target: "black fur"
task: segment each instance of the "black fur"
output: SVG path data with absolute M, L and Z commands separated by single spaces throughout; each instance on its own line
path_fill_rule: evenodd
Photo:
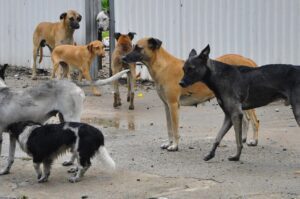
M 243 67 L 239 68 L 209 59 L 210 49 L 208 45 L 198 56 L 192 51 L 189 58 L 186 61 L 183 68 L 184 72 L 184 76 L 179 84 L 183 87 L 186 87 L 196 82 L 201 81 L 205 83 L 214 93 L 219 103 L 225 114 L 225 119 L 222 127 L 216 139 L 215 144 L 210 152 L 205 158 L 206 161 L 214 157 L 215 151 L 218 145 L 231 126 L 234 125 L 236 136 L 236 141 L 238 146 L 237 155 L 230 157 L 230 160 L 239 160 L 242 148 L 241 137 L 242 118 L 243 116 L 242 110 L 246 110 L 264 106 L 278 99 L 284 99 L 287 103 L 285 104 L 291 104 L 296 121 L 300 126 L 300 70 L 300 66 L 277 64 L 265 65 L 257 68 Z
M 1 77 L 4 81 L 5 79 L 5 72 L 7 68 L 9 65 L 8 64 L 4 64 L 2 67 L 0 64 L 0 79 Z

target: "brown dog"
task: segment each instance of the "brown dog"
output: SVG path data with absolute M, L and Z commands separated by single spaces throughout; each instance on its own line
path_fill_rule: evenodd
M 40 51 L 40 58 L 39 63 L 41 63 L 43 55 L 42 47 L 48 46 L 49 50 L 52 52 L 54 48 L 58 45 L 63 44 L 74 44 L 74 40 L 73 36 L 75 29 L 79 29 L 79 23 L 83 17 L 79 13 L 73 10 L 68 10 L 70 11 L 65 12 L 60 15 L 60 21 L 55 23 L 47 22 L 43 22 L 37 25 L 33 35 L 33 60 L 32 75 L 32 79 L 37 80 L 36 73 L 36 62 L 38 51 Z
M 134 109 L 134 88 L 136 80 L 136 67 L 135 63 L 127 64 L 123 62 L 122 62 L 121 58 L 132 50 L 132 41 L 136 33 L 130 32 L 127 35 L 119 33 L 115 33 L 115 38 L 117 41 L 117 43 L 113 52 L 112 57 L 112 71 L 113 75 L 119 72 L 124 68 L 126 69 L 129 68 L 131 73 L 127 75 L 128 90 L 127 101 L 131 103 L 130 104 L 129 109 L 132 110 Z M 118 81 L 114 81 L 114 100 L 113 107 L 117 108 L 115 107 L 121 106 L 121 100 L 120 96 L 119 89 Z
M 180 105 L 190 106 L 199 104 L 213 98 L 214 96 L 213 92 L 203 83 L 199 82 L 192 85 L 186 88 L 182 88 L 179 83 L 184 74 L 183 69 L 183 65 L 184 61 L 175 57 L 168 53 L 165 49 L 161 47 L 162 42 L 160 40 L 153 38 L 144 38 L 138 41 L 131 53 L 127 54 L 122 60 L 128 63 L 141 62 L 146 65 L 152 78 L 155 82 L 158 95 L 164 103 L 167 121 L 169 141 L 160 147 L 169 151 L 177 151 L 179 139 L 178 126 L 179 112 L 178 110 Z M 253 61 L 238 55 L 231 54 L 219 58 L 219 60 L 234 65 L 244 65 L 253 67 L 257 66 Z M 247 112 L 248 117 L 244 117 L 243 126 L 243 132 L 246 133 L 249 120 L 252 122 L 254 129 L 254 140 L 252 140 L 247 144 L 252 145 L 257 145 L 257 133 L 259 124 L 256 118 L 255 111 L 253 110 Z M 244 133 L 244 140 L 246 136 Z
M 105 56 L 105 48 L 101 41 L 96 40 L 91 42 L 87 45 L 82 46 L 68 45 L 60 45 L 54 48 L 51 57 L 53 65 L 53 70 L 51 78 L 54 78 L 57 70 L 60 64 L 62 63 L 63 69 L 63 76 L 66 77 L 67 75 L 70 80 L 70 66 L 75 67 L 79 70 L 79 79 L 81 82 L 83 76 L 86 80 L 91 81 L 90 71 L 90 67 L 94 58 L 98 55 L 98 56 L 103 57 Z M 92 86 L 92 90 L 94 95 L 99 96 L 101 95 L 95 86 Z

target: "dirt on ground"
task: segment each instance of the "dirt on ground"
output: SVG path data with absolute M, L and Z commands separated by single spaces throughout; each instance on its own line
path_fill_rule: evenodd
M 207 163 L 203 159 L 210 149 L 223 120 L 223 114 L 215 99 L 197 107 L 180 107 L 180 139 L 179 152 L 169 152 L 160 149 L 160 144 L 167 140 L 167 134 L 165 114 L 163 105 L 151 84 L 139 84 L 136 89 L 135 110 L 128 110 L 129 105 L 126 101 L 127 90 L 126 86 L 121 87 L 122 106 L 117 109 L 113 108 L 113 90 L 111 85 L 101 87 L 102 97 L 92 96 L 89 88 L 84 89 L 87 95 L 82 116 L 82 121 L 98 127 L 105 136 L 105 144 L 117 165 L 117 169 L 114 173 L 107 170 L 94 158 L 92 167 L 88 170 L 82 181 L 74 184 L 68 182 L 68 168 L 62 166 L 62 162 L 70 157 L 70 153 L 62 156 L 54 163 L 49 182 L 41 184 L 37 182 L 31 159 L 18 148 L 15 162 L 9 175 L 0 176 L 0 198 L 90 198 L 117 199 L 154 198 L 158 199 L 239 198 L 300 198 L 300 137 L 299 128 L 294 119 L 290 106 L 284 106 L 284 102 L 277 102 L 261 108 L 257 109 L 257 115 L 260 121 L 259 140 L 258 147 L 249 147 L 245 145 L 239 162 L 231 162 L 226 159 L 236 151 L 233 129 L 228 133 L 216 153 L 216 157 Z M 38 84 L 49 79 L 49 73 L 39 74 L 39 79 L 35 81 L 30 80 L 30 72 L 25 69 L 10 69 L 6 81 L 8 86 L 17 90 L 24 89 Z M 5 132 L 3 151 L 0 161 L 1 168 L 5 165 L 8 151 L 8 136 Z M 252 136 L 252 131 L 250 127 L 248 137 Z

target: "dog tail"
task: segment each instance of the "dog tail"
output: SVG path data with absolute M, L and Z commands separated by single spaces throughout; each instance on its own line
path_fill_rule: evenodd
M 109 154 L 105 147 L 106 146 L 100 146 L 99 153 L 100 153 L 99 156 L 102 163 L 104 163 L 105 166 L 112 170 L 115 170 L 116 166 L 115 162 L 114 161 Z
M 125 70 L 124 70 L 106 79 L 94 81 L 95 82 L 82 82 L 84 83 L 78 82 L 76 81 L 75 83 L 80 86 L 89 86 L 91 85 L 100 86 L 108 84 L 116 80 L 117 80 L 122 77 L 122 76 L 130 71 L 131 70 L 127 69 Z

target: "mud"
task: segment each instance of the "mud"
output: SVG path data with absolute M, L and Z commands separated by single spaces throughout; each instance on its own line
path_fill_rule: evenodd
M 234 134 L 232 130 L 226 135 L 213 160 L 206 162 L 202 159 L 212 146 L 213 140 L 223 121 L 223 114 L 215 100 L 196 107 L 181 107 L 180 114 L 180 147 L 178 152 L 168 152 L 160 149 L 160 144 L 167 139 L 166 121 L 162 103 L 151 85 L 139 85 L 136 90 L 135 105 L 135 111 L 128 110 L 129 105 L 126 101 L 126 89 L 123 85 L 121 89 L 122 106 L 118 109 L 113 108 L 112 85 L 101 87 L 102 97 L 92 97 L 89 88 L 85 88 L 87 96 L 82 117 L 82 121 L 99 127 L 106 136 L 106 145 L 117 165 L 117 170 L 112 173 L 106 170 L 97 159 L 93 160 L 93 164 L 81 182 L 74 184 L 68 182 L 68 168 L 61 166 L 62 162 L 68 158 L 69 154 L 62 156 L 54 163 L 49 182 L 38 185 L 30 158 L 18 149 L 16 160 L 9 175 L 0 176 L 0 198 L 12 197 L 45 198 L 129 198 L 166 198 L 171 199 L 196 198 L 300 198 L 300 170 L 300 133 L 289 106 L 284 106 L 283 102 L 277 102 L 256 110 L 260 123 L 259 142 L 257 147 L 249 147 L 245 145 L 240 162 L 230 162 L 226 159 L 235 152 Z M 48 79 L 47 73 L 37 81 L 31 81 L 28 72 L 18 72 L 11 70 L 7 79 L 8 86 L 19 89 L 35 85 Z M 0 166 L 3 167 L 7 157 L 8 145 L 8 137 L 5 133 L 3 155 L 0 160 Z M 248 131 L 252 134 L 252 128 Z

